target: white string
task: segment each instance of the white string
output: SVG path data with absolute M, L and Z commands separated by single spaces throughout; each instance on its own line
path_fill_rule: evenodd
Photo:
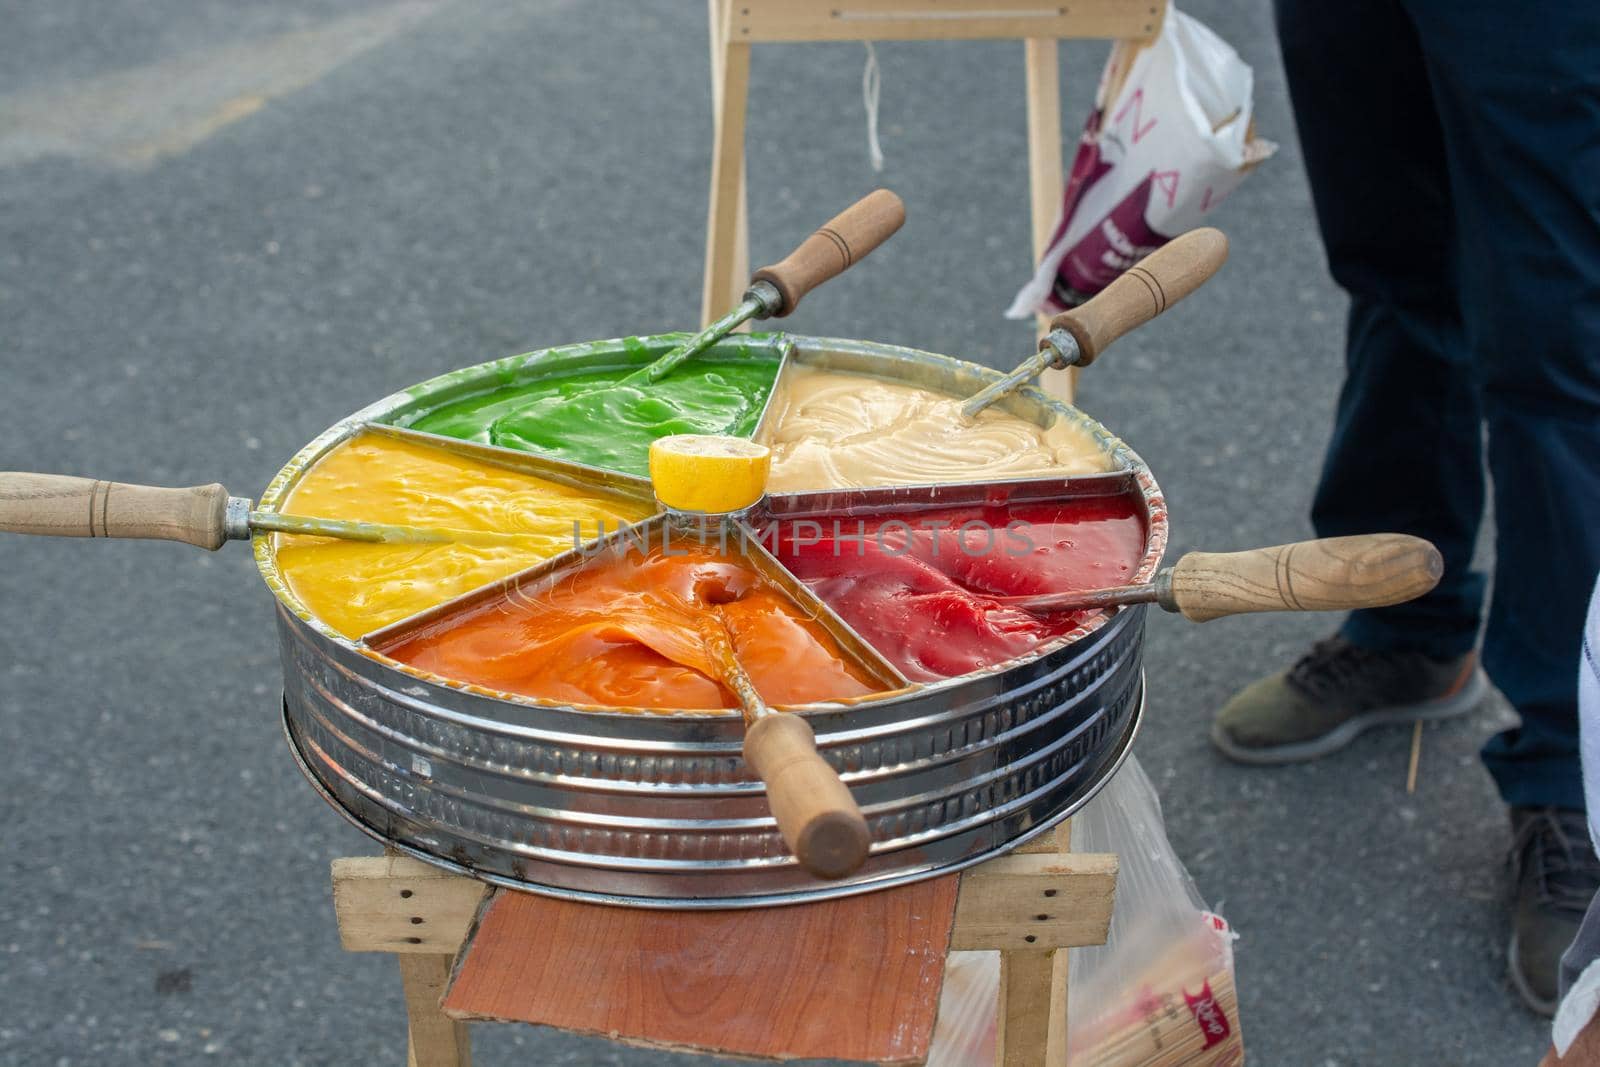
M 884 167 L 884 158 L 878 136 L 878 120 L 881 74 L 874 47 L 871 41 L 865 41 L 867 57 L 862 80 L 863 100 L 866 113 L 869 156 L 874 172 L 881 172 Z

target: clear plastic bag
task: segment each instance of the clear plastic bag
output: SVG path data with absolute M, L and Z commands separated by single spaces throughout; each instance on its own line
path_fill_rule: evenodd
M 1236 1067 L 1244 1057 L 1233 974 L 1232 932 L 1221 918 L 1209 912 L 1167 839 L 1155 789 L 1135 759 L 1130 759 L 1099 795 L 1073 819 L 1073 849 L 1118 854 L 1120 871 L 1107 944 L 1072 950 L 1068 1014 L 1069 1067 Z M 994 1063 L 999 967 L 997 952 L 958 952 L 950 955 L 929 1067 L 977 1067 Z
M 1101 79 L 1095 107 L 1081 137 L 1064 192 L 1061 218 L 1034 277 L 1022 288 L 1005 314 L 1022 319 L 1036 312 L 1055 313 L 1082 302 L 1152 250 L 1199 224 L 1242 180 L 1247 172 L 1276 151 L 1275 144 L 1255 137 L 1253 125 L 1253 71 L 1228 44 L 1201 23 L 1169 6 L 1161 33 L 1152 43 L 1120 42 L 1114 45 Z

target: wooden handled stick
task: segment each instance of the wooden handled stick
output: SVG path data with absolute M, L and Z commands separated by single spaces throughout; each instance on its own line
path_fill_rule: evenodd
M 861 810 L 833 767 L 818 752 L 812 728 L 796 714 L 770 711 L 748 726 L 743 747 L 744 758 L 766 785 L 769 804 L 782 835 L 804 868 L 821 878 L 836 879 L 855 872 L 865 860 L 870 846 L 870 832 Z
M 1441 554 L 1429 541 L 1408 535 L 1388 533 L 1322 539 L 1232 553 L 1189 552 L 1178 561 L 1158 595 L 1158 604 L 1170 611 L 1178 611 L 1194 622 L 1247 612 L 1352 610 L 1385 606 L 1411 600 L 1433 589 L 1444 572 Z
M 806 292 L 836 276 L 870 252 L 900 228 L 904 220 L 904 206 L 897 194 L 881 189 L 865 197 L 818 229 L 782 261 L 756 272 L 739 305 L 672 350 L 622 380 L 622 384 L 635 386 L 651 384 L 752 318 L 784 317 L 793 311 Z
M 454 543 L 489 546 L 527 544 L 528 535 L 507 532 L 429 528 L 252 511 L 249 499 L 230 496 L 221 484 L 182 488 L 144 486 L 67 476 L 0 471 L 0 532 L 76 537 L 156 539 L 178 541 L 213 550 L 229 539 L 247 540 L 253 532 L 269 531 L 371 543 L 422 544 Z
M 774 317 L 784 317 L 794 311 L 807 292 L 841 273 L 881 244 L 901 227 L 905 219 L 904 204 L 897 195 L 886 189 L 879 188 L 824 224 L 780 262 L 755 271 L 752 281 L 766 281 L 777 289 L 782 299 L 782 307 L 770 313 Z
M 1149 583 L 1060 593 L 990 598 L 1002 605 L 1040 612 L 1082 610 L 1152 602 L 1197 622 L 1248 612 L 1349 610 L 1385 606 L 1413 599 L 1433 589 L 1443 574 L 1442 556 L 1430 542 L 1410 535 L 1387 533 L 1323 539 L 1230 553 L 1189 552 Z
M 1084 304 L 1055 316 L 1049 328 L 1066 330 L 1076 342 L 1078 351 L 1076 366 L 1089 366 L 1105 348 L 1121 336 L 1151 320 L 1195 290 L 1221 267 L 1228 255 L 1228 240 L 1218 229 L 1203 227 L 1180 235 L 1124 272 Z M 1049 342 L 1041 341 L 1041 350 Z
M 0 471 L 0 531 L 71 537 L 129 538 L 173 540 L 215 550 L 227 540 L 225 517 L 229 496 L 221 484 L 179 488 L 161 488 L 68 476 Z
M 851 874 L 863 864 L 871 844 L 870 831 L 861 810 L 835 770 L 819 754 L 811 726 L 796 714 L 774 711 L 764 703 L 736 656 L 730 633 L 719 610 L 712 604 L 702 618 L 701 633 L 715 671 L 740 701 L 746 724 L 743 758 L 766 785 L 769 805 L 782 836 L 804 868 L 819 877 L 833 879 Z
M 1053 318 L 1039 343 L 1038 351 L 1008 374 L 972 395 L 960 408 L 962 419 L 971 422 L 986 408 L 1028 382 L 1047 368 L 1088 367 L 1108 345 L 1129 331 L 1153 319 L 1209 279 L 1227 259 L 1228 239 L 1217 229 L 1201 228 L 1182 234 L 1125 271 L 1088 301 Z

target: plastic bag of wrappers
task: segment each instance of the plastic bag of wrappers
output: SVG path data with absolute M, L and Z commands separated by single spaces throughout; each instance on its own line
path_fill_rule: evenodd
M 1095 108 L 1083 132 L 1065 188 L 1061 218 L 1035 276 L 1019 291 L 1006 315 L 1021 319 L 1037 312 L 1056 313 L 1084 301 L 1149 252 L 1197 225 L 1240 183 L 1248 171 L 1275 151 L 1277 145 L 1255 137 L 1252 119 L 1253 71 L 1228 44 L 1198 21 L 1169 7 L 1160 35 L 1152 43 L 1120 42 L 1113 47 L 1099 86 Z
M 1076 851 L 1117 853 L 1120 867 L 1112 920 L 1106 945 L 1071 950 L 1068 1014 L 1068 1060 L 1070 1067 L 1233 1067 L 1243 1062 L 1244 1052 L 1234 982 L 1232 932 L 1221 918 L 1209 912 L 1167 838 L 1155 789 L 1135 759 L 1130 759 L 1098 796 L 1072 820 L 1072 846 Z M 950 955 L 929 1062 L 930 1067 L 977 1067 L 994 1064 L 999 968 L 997 952 L 957 952 Z

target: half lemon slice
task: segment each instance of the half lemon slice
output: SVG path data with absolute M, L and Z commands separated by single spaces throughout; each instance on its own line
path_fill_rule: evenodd
M 674 510 L 713 513 L 737 511 L 755 504 L 764 494 L 771 458 L 767 446 L 742 438 L 713 435 L 672 435 L 652 441 L 649 453 L 649 472 L 655 496 L 666 507 Z

